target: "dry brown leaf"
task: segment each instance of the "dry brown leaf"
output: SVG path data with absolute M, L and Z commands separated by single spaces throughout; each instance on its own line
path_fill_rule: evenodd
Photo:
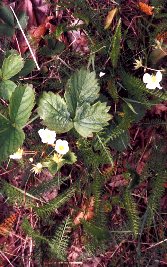
M 164 42 L 164 38 L 166 41 L 167 37 L 167 31 L 164 32 L 160 33 L 156 36 L 157 41 L 158 40 L 159 41 L 163 40 Z
M 81 55 L 85 55 L 89 53 L 90 51 L 89 46 L 89 42 L 88 37 L 86 33 L 86 32 L 79 28 L 78 28 L 75 30 L 69 31 L 68 34 L 69 39 L 71 43 L 70 45 L 75 52 L 80 54 Z M 70 26 L 73 27 L 81 25 L 81 26 L 85 23 L 81 20 L 76 19 Z
M 46 29 L 45 24 L 43 24 L 39 26 L 30 30 L 29 33 L 34 43 L 37 44 L 39 43 L 41 39 L 44 35 L 46 33 Z
M 20 12 L 25 12 L 28 18 L 27 30 L 38 28 L 37 24 L 38 25 L 43 25 L 49 12 L 49 5 L 43 0 L 23 0 L 21 1 L 17 1 L 15 7 L 15 11 L 17 15 Z M 14 47 L 22 54 L 23 54 L 27 51 L 28 47 L 26 42 L 21 32 L 22 31 L 18 31 L 16 37 L 17 35 L 17 39 L 15 36 L 13 37 Z M 33 49 L 34 55 L 36 51 L 33 47 Z
M 167 111 L 167 102 L 166 105 L 161 103 L 156 105 L 155 105 L 152 111 L 154 113 L 157 115 L 162 115 L 162 113 Z
M 49 19 L 50 21 L 53 17 L 54 16 L 50 16 L 46 18 L 43 24 L 39 25 L 39 26 L 34 28 L 29 31 L 29 33 L 35 45 L 36 44 L 37 46 L 37 43 L 38 45 L 41 39 L 45 34 L 48 28 L 49 30 L 50 26 Z
M 5 236 L 9 234 L 12 229 L 15 222 L 17 218 L 18 214 L 16 213 L 15 213 L 11 215 L 7 218 L 5 220 L 1 225 L 0 223 L 0 235 L 1 235 Z
M 75 226 L 76 225 L 78 225 L 82 222 L 79 220 L 84 219 L 87 221 L 91 220 L 94 216 L 94 197 L 91 197 L 89 202 L 86 206 L 86 204 L 83 205 L 82 210 L 82 212 L 81 210 L 75 218 L 74 221 Z
M 153 6 L 149 6 L 149 5 L 142 2 L 139 2 L 139 7 L 142 12 L 148 15 L 153 15 L 153 11 L 154 7 Z
M 118 10 L 118 8 L 116 8 L 112 9 L 111 11 L 109 11 L 105 21 L 105 25 L 104 29 L 108 29 L 110 26 Z

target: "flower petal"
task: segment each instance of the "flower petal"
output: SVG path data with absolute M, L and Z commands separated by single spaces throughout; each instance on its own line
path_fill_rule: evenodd
M 157 85 L 157 83 L 153 82 L 149 82 L 146 86 L 146 88 L 151 89 L 155 89 Z
M 156 81 L 159 82 L 162 80 L 162 73 L 159 71 L 157 71 L 156 76 Z
M 47 129 L 40 129 L 38 132 L 38 133 L 41 138 L 41 140 L 43 143 L 52 144 L 50 145 L 54 144 L 56 138 L 56 134 L 55 131 L 52 131 L 46 128 Z
M 69 150 L 68 142 L 65 140 L 58 139 L 56 142 L 55 147 L 56 152 L 63 155 L 67 153 Z
M 156 87 L 159 89 L 162 89 L 162 85 L 161 87 L 159 83 L 158 82 Z
M 99 75 L 99 77 L 102 77 L 106 74 L 104 72 L 100 72 Z
M 147 73 L 146 72 L 143 76 L 143 82 L 145 83 L 149 83 L 151 79 L 151 75 Z

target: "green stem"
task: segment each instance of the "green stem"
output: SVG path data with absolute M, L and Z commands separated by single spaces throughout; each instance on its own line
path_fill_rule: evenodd
M 23 128 L 30 124 L 35 120 L 40 117 L 38 116 L 40 115 L 36 115 L 36 116 L 27 122 L 26 125 L 25 124 Z

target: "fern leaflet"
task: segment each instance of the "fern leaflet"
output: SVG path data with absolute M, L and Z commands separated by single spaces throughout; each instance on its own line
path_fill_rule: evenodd
M 43 217 L 48 216 L 56 209 L 57 209 L 67 202 L 70 198 L 74 195 L 76 188 L 72 187 L 74 188 L 71 188 L 67 190 L 63 193 L 62 194 L 57 196 L 56 198 L 52 200 L 48 203 L 40 207 L 34 207 L 34 209 L 38 216 Z
M 125 192 L 124 197 L 124 204 L 127 214 L 129 218 L 130 224 L 133 231 L 135 237 L 137 237 L 139 230 L 139 219 L 137 210 L 136 205 L 136 204 L 133 199 L 131 195 L 130 189 L 129 191 L 128 188 Z
M 68 248 L 69 239 L 69 235 L 68 235 L 71 231 L 71 224 L 72 226 L 71 218 L 68 216 L 64 221 L 58 228 L 56 231 L 54 238 L 49 242 L 49 246 L 50 246 L 52 252 L 56 255 L 57 259 L 62 260 L 66 260 L 67 246 Z

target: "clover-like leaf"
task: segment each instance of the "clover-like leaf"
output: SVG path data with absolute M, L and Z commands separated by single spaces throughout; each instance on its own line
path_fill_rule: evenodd
M 38 114 L 43 120 L 45 124 L 50 130 L 54 130 L 58 133 L 62 133 L 67 132 L 73 127 L 73 123 L 70 117 L 70 114 L 67 108 L 67 106 L 63 98 L 62 98 L 57 94 L 52 93 L 54 92 L 50 92 L 48 93 L 44 92 L 39 102 Z
M 21 148 L 24 138 L 24 132 L 20 129 L 16 127 L 14 127 L 10 121 L 1 114 L 0 115 L 0 163 L 3 159 L 4 160 L 10 155 L 17 151 L 20 146 Z
M 5 37 L 3 36 L 12 37 L 13 36 L 15 32 L 14 28 L 6 24 L 0 24 L 0 37 Z
M 0 84 L 0 96 L 6 100 L 9 100 L 12 94 L 17 86 L 14 82 L 10 80 L 5 80 L 7 81 L 1 81 Z
M 110 108 L 106 106 L 106 103 L 104 103 L 98 102 L 91 106 L 89 103 L 85 103 L 80 107 L 78 107 L 76 111 L 76 115 L 74 121 L 74 127 L 78 133 L 84 137 L 91 137 L 93 134 L 93 132 L 99 132 L 104 127 L 108 125 L 108 122 L 112 117 L 108 112 Z
M 64 155 L 63 158 L 64 163 L 71 164 L 75 163 L 77 160 L 77 158 L 74 152 L 69 151 L 69 152 Z
M 10 8 L 5 5 L 1 4 L 0 7 L 0 18 L 8 25 L 12 27 L 14 27 L 14 17 L 12 12 Z
M 69 110 L 73 118 L 74 118 L 76 109 L 78 105 L 81 106 L 84 102 L 93 103 L 99 96 L 99 92 L 100 88 L 97 81 L 95 72 L 91 72 L 88 70 L 81 69 L 72 75 L 67 84 L 67 88 L 64 96 Z
M 25 125 L 31 114 L 32 109 L 34 105 L 34 98 L 35 100 L 34 92 L 31 86 L 27 85 L 21 86 L 23 85 L 21 85 L 16 88 L 11 97 L 9 107 L 9 115 L 11 122 L 18 126 L 18 127 L 22 127 Z
M 3 80 L 7 80 L 14 76 L 15 75 L 20 72 L 20 71 L 23 67 L 24 66 L 24 62 L 22 58 L 19 54 L 14 53 L 13 52 L 10 56 L 4 59 L 2 67 L 2 78 Z
M 26 61 L 25 59 L 24 66 L 18 74 L 14 76 L 14 79 L 17 80 L 18 78 L 23 76 L 24 77 L 31 73 L 34 69 L 35 68 L 35 64 L 33 60 L 31 59 L 27 59 Z

